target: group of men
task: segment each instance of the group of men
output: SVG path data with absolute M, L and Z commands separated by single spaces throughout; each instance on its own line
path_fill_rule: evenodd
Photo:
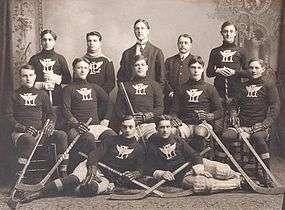
M 240 188 L 241 176 L 225 164 L 201 158 L 197 152 L 201 152 L 210 137 L 210 129 L 214 129 L 226 145 L 238 138 L 239 132 L 245 132 L 254 143 L 256 149 L 264 163 L 269 167 L 269 150 L 265 141 L 270 127 L 279 113 L 279 98 L 274 82 L 264 81 L 262 75 L 265 70 L 265 64 L 260 58 L 253 58 L 248 62 L 245 50 L 235 44 L 237 29 L 233 23 L 225 22 L 220 29 L 224 44 L 211 51 L 208 67 L 205 68 L 203 59 L 190 53 L 192 38 L 187 34 L 179 35 L 177 44 L 180 53 L 167 59 L 165 63 L 162 51 L 147 40 L 151 28 L 146 20 L 138 19 L 134 25 L 134 32 L 138 42 L 123 53 L 117 76 L 118 90 L 115 106 L 109 96 L 115 85 L 115 76 L 113 62 L 101 53 L 102 37 L 99 32 L 91 32 L 86 35 L 87 53 L 82 57 L 73 60 L 73 78 L 72 82 L 65 58 L 54 51 L 57 36 L 50 30 L 46 30 L 41 33 L 42 51 L 32 57 L 27 65 L 22 66 L 19 72 L 22 86 L 9 97 L 6 113 L 9 124 L 13 127 L 12 139 L 17 149 L 18 161 L 18 174 L 22 170 L 35 144 L 37 134 L 47 118 L 52 121 L 45 131 L 45 143 L 56 142 L 58 156 L 64 153 L 69 143 L 79 134 L 80 139 L 71 152 L 69 162 L 67 155 L 60 166 L 60 178 L 49 183 L 40 191 L 23 196 L 22 202 L 27 202 L 40 197 L 44 197 L 60 191 L 75 191 L 85 196 L 111 192 L 115 186 L 133 187 L 132 179 L 145 182 L 145 177 L 150 177 L 155 180 L 165 179 L 170 184 L 188 189 L 192 187 L 195 192 L 212 192 Z M 121 177 L 99 166 L 101 162 L 122 173 Z M 189 161 L 191 165 L 174 176 L 172 171 Z M 204 81 L 204 70 L 209 77 L 215 77 L 214 86 Z M 57 106 L 62 113 L 62 119 L 56 118 L 52 105 Z M 66 121 L 65 127 L 55 129 L 55 121 Z M 247 83 L 241 83 L 241 78 L 247 78 Z M 90 125 L 85 123 L 92 117 Z

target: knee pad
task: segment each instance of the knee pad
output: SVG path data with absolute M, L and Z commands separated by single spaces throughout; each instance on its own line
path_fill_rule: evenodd
M 75 176 L 71 174 L 71 175 L 65 177 L 61 179 L 57 179 L 60 180 L 63 188 L 63 190 L 71 191 L 76 189 L 75 188 L 80 184 L 79 178 Z M 59 186 L 57 186 L 57 187 L 60 192 Z
M 230 128 L 226 129 L 222 135 L 222 139 L 226 141 L 233 141 L 237 139 L 238 139 L 238 133 L 236 129 L 234 128 L 228 127 Z
M 195 126 L 194 129 L 194 134 L 199 137 L 205 138 L 209 138 L 210 136 L 210 134 L 207 128 L 208 127 L 204 127 L 206 126 L 200 124 L 200 125 Z
M 193 132 L 192 131 L 189 127 L 189 126 L 184 123 L 182 123 L 182 125 L 177 128 L 179 132 L 181 137 L 187 139 L 185 138 L 190 138 L 188 137 L 192 136 Z
M 30 134 L 26 133 L 22 135 L 17 139 L 16 146 L 18 150 L 26 150 L 33 149 L 33 148 L 35 144 L 36 139 Z

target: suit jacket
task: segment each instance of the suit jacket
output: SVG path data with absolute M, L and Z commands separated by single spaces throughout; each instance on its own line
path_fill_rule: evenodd
M 144 48 L 142 53 L 148 60 L 148 67 L 149 69 L 147 73 L 147 77 L 152 80 L 157 81 L 164 89 L 165 79 L 165 73 L 164 56 L 161 50 L 157 47 L 153 45 L 149 42 L 147 42 L 145 48 Z M 124 51 L 120 62 L 120 67 L 117 74 L 117 78 L 118 82 L 123 82 L 130 81 L 133 77 L 133 69 L 132 71 L 133 63 L 133 57 L 135 56 L 136 52 L 136 44 L 130 48 Z

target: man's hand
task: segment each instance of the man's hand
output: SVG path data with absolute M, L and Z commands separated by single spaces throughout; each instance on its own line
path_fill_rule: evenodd
M 232 69 L 227 67 L 222 67 L 224 68 L 217 68 L 215 72 L 219 74 L 220 74 L 225 77 L 229 77 L 235 74 L 235 70 Z
M 50 82 L 56 84 L 61 84 L 62 78 L 62 76 L 57 74 L 55 74 L 52 72 L 50 73 L 44 73 L 44 79 L 46 82 Z
M 205 121 L 210 121 L 214 120 L 214 115 L 213 113 L 209 113 L 203 110 L 199 110 L 195 111 L 197 113 L 197 117 L 199 121 L 203 121 L 207 120 Z
M 80 122 L 76 125 L 75 129 L 80 133 L 78 134 L 83 134 L 88 132 L 90 130 L 89 127 L 84 123 Z
M 252 131 L 252 133 L 255 133 L 261 131 L 266 130 L 263 124 L 264 123 L 256 123 L 255 125 L 251 127 Z
M 173 127 L 178 127 L 182 126 L 182 122 L 183 123 L 179 118 L 175 117 L 174 117 L 171 119 L 171 123 Z
M 51 91 L 53 91 L 55 87 L 55 83 L 51 82 L 43 82 L 43 89 Z
M 139 113 L 136 113 L 135 112 L 134 117 L 136 124 L 142 124 L 144 121 L 144 114 L 141 112 L 137 112 Z
M 208 178 L 212 178 L 213 177 L 211 173 L 207 171 L 206 172 L 203 164 L 198 164 L 196 165 L 195 165 L 192 167 L 196 175 L 200 175 L 204 176 Z
M 107 127 L 109 126 L 109 120 L 105 119 L 103 119 L 100 123 L 100 125 Z
M 171 91 L 168 96 L 171 98 L 173 98 L 174 94 L 174 93 L 175 92 Z
M 124 176 L 129 179 L 132 180 L 136 179 L 140 177 L 141 177 L 141 173 L 138 171 L 126 171 L 123 173 L 123 177 Z
M 96 177 L 97 171 L 97 167 L 94 165 L 90 165 L 92 166 L 88 166 L 87 169 L 87 173 L 85 179 L 84 179 L 82 184 L 85 185 L 91 182 L 94 176 L 95 177 Z
M 173 174 L 169 171 L 165 171 L 162 175 L 161 177 L 166 180 L 171 181 L 175 180 L 175 178 Z
M 39 131 L 32 126 L 29 126 L 27 127 L 25 132 L 28 133 L 29 133 L 33 136 L 36 136 L 38 132 Z
M 232 126 L 239 125 L 239 121 L 238 114 L 237 114 L 236 110 L 232 110 L 230 111 L 229 122 L 230 126 Z
M 55 129 L 55 123 L 51 121 L 50 122 L 47 126 L 44 131 L 44 135 L 46 135 L 46 137 L 50 137 L 53 133 Z

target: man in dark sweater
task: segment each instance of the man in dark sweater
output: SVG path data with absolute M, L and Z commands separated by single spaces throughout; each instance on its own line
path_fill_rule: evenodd
M 118 82 L 124 82 L 132 80 L 134 75 L 132 67 L 133 65 L 133 57 L 136 55 L 144 55 L 148 60 L 148 64 L 149 68 L 148 75 L 149 79 L 158 82 L 164 90 L 165 82 L 165 73 L 164 56 L 161 50 L 157 47 L 153 45 L 149 42 L 148 37 L 150 31 L 150 27 L 148 21 L 141 19 L 137 19 L 134 24 L 134 32 L 137 39 L 137 43 L 130 48 L 124 51 L 120 62 L 120 66 L 119 70 L 117 74 L 117 78 Z
M 139 127 L 141 134 L 147 139 L 152 133 L 156 132 L 154 122 L 154 118 L 162 114 L 164 109 L 163 102 L 163 94 L 161 89 L 158 83 L 150 79 L 146 76 L 148 69 L 147 59 L 142 55 L 138 55 L 133 58 L 132 68 L 133 66 L 134 77 L 131 81 L 124 83 L 126 93 L 123 91 L 121 85 L 118 92 L 116 102 L 115 111 L 118 118 L 121 119 L 126 115 L 134 115 L 136 121 Z M 130 106 L 126 101 L 125 94 L 127 94 L 130 100 L 133 110 L 136 113 L 131 113 Z
M 70 83 L 71 79 L 71 74 L 70 74 L 66 60 L 63 56 L 55 52 L 54 49 L 55 43 L 56 45 L 57 35 L 53 31 L 49 30 L 43 30 L 40 35 L 41 41 L 42 51 L 35 55 L 30 58 L 29 63 L 31 65 L 35 68 L 37 77 L 35 85 L 36 89 L 43 89 L 49 92 L 51 100 L 55 106 L 60 106 L 62 101 L 62 89 L 61 85 Z
M 171 123 L 171 116 L 163 115 L 158 117 L 156 121 L 157 133 L 152 135 L 149 140 L 147 146 L 146 160 L 144 169 L 145 175 L 152 176 L 156 179 L 164 179 L 168 181 L 167 183 L 175 186 L 187 188 L 193 188 L 196 193 L 208 192 L 206 193 L 235 189 L 240 186 L 240 179 L 239 174 L 233 171 L 228 165 L 219 163 L 219 162 L 202 159 L 186 142 L 183 138 L 173 135 Z M 191 164 L 175 176 L 170 173 L 187 162 Z
M 175 116 L 182 120 L 183 123 L 182 126 L 180 120 L 173 120 L 174 125 L 179 126 L 178 129 L 180 130 L 182 137 L 187 138 L 191 137 L 191 144 L 197 151 L 202 151 L 206 140 L 210 134 L 208 130 L 201 122 L 205 120 L 210 123 L 213 124 L 214 121 L 220 119 L 223 115 L 223 111 L 221 101 L 218 93 L 214 86 L 206 82 L 202 79 L 202 75 L 204 71 L 204 63 L 201 57 L 197 56 L 193 56 L 190 60 L 188 66 L 190 75 L 188 82 L 184 83 L 179 90 L 176 91 L 174 97 L 174 104 L 171 110 L 171 115 Z
M 67 147 L 67 136 L 64 131 L 54 130 L 54 125 L 55 115 L 52 109 L 52 105 L 46 92 L 35 88 L 34 85 L 36 78 L 35 69 L 30 65 L 23 65 L 20 70 L 20 75 L 21 87 L 14 92 L 8 99 L 5 114 L 7 121 L 12 128 L 13 131 L 12 136 L 12 140 L 16 147 L 18 158 L 18 164 L 17 173 L 20 174 L 36 143 L 36 136 L 44 124 L 44 119 L 49 119 L 52 121 L 50 126 L 46 129 L 44 134 L 46 139 L 44 143 L 55 143 L 57 148 L 57 155 L 59 156 L 63 154 Z M 68 158 L 66 155 L 65 158 L 59 168 L 60 174 L 63 177 L 66 173 Z
M 167 80 L 165 91 L 165 99 L 164 97 L 165 105 L 165 113 L 168 113 L 173 101 L 173 98 L 175 90 L 180 88 L 182 84 L 186 83 L 189 79 L 189 74 L 188 65 L 189 61 L 193 56 L 190 52 L 190 50 L 192 46 L 192 39 L 190 35 L 188 34 L 182 34 L 178 37 L 177 44 L 179 52 L 179 53 L 171 57 L 167 58 L 165 63 L 166 73 L 166 82 Z
M 79 141 L 78 146 L 74 146 L 74 155 L 78 152 L 82 153 L 86 155 L 93 149 L 95 145 L 95 141 L 100 141 L 99 137 L 104 134 L 108 133 L 113 136 L 114 132 L 108 127 L 113 107 L 113 104 L 107 93 L 99 86 L 95 84 L 89 83 L 86 80 L 87 76 L 89 72 L 89 63 L 83 58 L 76 58 L 72 64 L 74 72 L 74 81 L 63 89 L 63 114 L 67 121 L 68 127 L 70 129 L 69 135 L 71 140 L 78 133 L 82 134 Z M 103 101 L 107 108 L 105 115 L 103 120 L 99 121 L 98 114 L 98 105 L 99 101 Z M 81 161 L 76 155 L 72 158 L 74 159 L 70 171 Z M 92 121 L 88 127 L 85 123 L 92 117 Z M 76 130 L 78 132 L 73 132 Z
M 277 119 L 280 109 L 280 104 L 279 95 L 277 89 L 275 85 L 272 81 L 264 81 L 263 76 L 262 76 L 265 70 L 265 64 L 263 60 L 254 58 L 249 61 L 249 72 L 251 73 L 251 77 L 249 81 L 243 84 L 235 101 L 237 108 L 239 108 L 240 132 L 244 132 L 247 133 L 248 137 L 254 145 L 257 152 L 267 167 L 270 168 L 269 162 L 270 158 L 269 149 L 266 140 L 268 136 L 268 130 L 271 126 L 273 122 Z M 238 133 L 235 128 L 229 127 L 223 134 L 223 139 L 226 145 L 238 138 Z M 271 186 L 271 181 L 264 172 L 264 184 Z

